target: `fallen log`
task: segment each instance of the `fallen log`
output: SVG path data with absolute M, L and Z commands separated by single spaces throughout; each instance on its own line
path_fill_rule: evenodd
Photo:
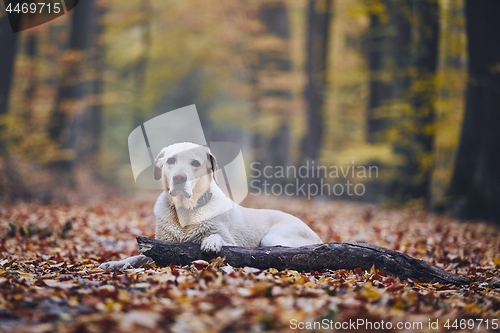
M 359 268 L 367 270 L 374 266 L 379 269 L 383 269 L 389 274 L 397 276 L 402 279 L 412 278 L 422 282 L 434 281 L 447 284 L 463 285 L 471 282 L 469 278 L 454 274 L 435 267 L 422 260 L 417 259 L 403 253 L 378 246 L 364 243 L 336 242 L 299 247 L 246 247 L 224 246 L 219 253 L 206 253 L 201 251 L 200 244 L 191 242 L 181 243 L 172 243 L 138 235 L 139 253 L 153 259 L 158 266 L 177 265 L 186 265 L 198 259 L 208 260 L 218 257 L 225 257 L 225 262 L 234 267 L 243 267 L 247 266 L 262 269 L 275 268 L 279 270 L 290 269 L 302 272 L 345 269 L 349 270 Z

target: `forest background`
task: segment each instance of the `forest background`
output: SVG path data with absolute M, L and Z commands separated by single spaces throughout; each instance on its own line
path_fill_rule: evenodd
M 498 142 L 499 53 L 493 32 L 498 25 L 490 15 L 498 6 L 494 1 L 482 6 L 472 1 L 432 0 L 412 1 L 390 0 L 254 1 L 232 0 L 217 2 L 112 1 L 86 0 L 79 3 L 69 14 L 13 35 L 2 7 L 0 39 L 2 45 L 0 86 L 1 196 L 4 202 L 31 200 L 46 202 L 65 200 L 75 193 L 82 194 L 86 185 L 93 183 L 123 190 L 135 190 L 128 156 L 127 137 L 131 130 L 148 119 L 186 105 L 196 104 L 208 141 L 231 141 L 241 146 L 247 166 L 256 161 L 262 166 L 301 166 L 309 159 L 326 166 L 378 166 L 377 179 L 350 179 L 365 184 L 366 194 L 356 197 L 343 194 L 340 198 L 395 205 L 410 203 L 423 204 L 437 211 L 451 211 L 465 218 L 499 219 L 500 213 L 496 203 L 500 186 L 497 173 L 499 161 L 495 146 Z M 274 178 L 274 183 L 291 181 Z M 23 20 L 12 23 L 23 27 Z

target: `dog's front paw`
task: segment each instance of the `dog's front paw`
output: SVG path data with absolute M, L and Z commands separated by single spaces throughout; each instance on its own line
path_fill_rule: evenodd
M 124 268 L 125 264 L 123 261 L 109 261 L 111 262 L 106 262 L 101 264 L 99 267 L 99 268 L 103 270 L 114 271 L 120 271 Z
M 153 262 L 152 259 L 143 255 L 140 255 L 131 257 L 118 261 L 114 261 L 106 262 L 100 265 L 99 268 L 105 270 L 118 271 L 122 271 L 126 269 L 132 268 L 136 268 L 140 267 L 144 264 L 148 264 Z
M 201 250 L 204 252 L 216 252 L 216 253 L 220 252 L 222 247 L 225 243 L 221 236 L 217 234 L 212 234 L 204 239 L 201 244 Z

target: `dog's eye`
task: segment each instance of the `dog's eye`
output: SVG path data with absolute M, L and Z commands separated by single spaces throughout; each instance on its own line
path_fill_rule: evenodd
M 176 159 L 175 157 L 171 157 L 167 159 L 167 163 L 170 165 L 171 165 L 175 164 L 176 160 Z
M 194 159 L 191 163 L 192 166 L 195 167 L 199 167 L 201 165 L 199 161 L 195 160 Z

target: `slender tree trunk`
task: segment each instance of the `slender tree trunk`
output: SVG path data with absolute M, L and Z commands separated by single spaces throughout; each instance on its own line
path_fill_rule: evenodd
M 0 116 L 6 114 L 8 110 L 9 94 L 10 94 L 13 72 L 14 61 L 17 49 L 18 39 L 18 34 L 12 32 L 8 17 L 7 17 L 6 13 L 2 13 L 0 20 L 0 43 L 2 50 L 0 54 Z M 11 16 L 13 20 L 12 23 L 15 27 L 20 25 L 20 16 L 14 14 Z
M 268 119 L 267 124 L 275 129 L 271 132 L 257 128 L 255 135 L 254 144 L 256 151 L 256 159 L 260 164 L 261 169 L 267 166 L 287 166 L 290 162 L 290 128 L 289 123 L 290 113 L 291 89 L 288 77 L 292 71 L 289 48 L 289 41 L 290 37 L 288 17 L 288 9 L 286 3 L 281 1 L 269 1 L 263 3 L 260 9 L 259 19 L 264 28 L 255 39 L 260 40 L 273 40 L 273 45 L 257 51 L 258 57 L 258 63 L 254 71 L 254 87 L 256 92 L 255 103 L 257 119 Z M 264 179 L 271 183 L 277 183 L 286 179 Z
M 139 25 L 141 32 L 141 40 L 143 45 L 142 49 L 143 51 L 134 66 L 133 73 L 136 88 L 134 92 L 134 127 L 141 125 L 146 119 L 144 116 L 144 111 L 142 105 L 142 100 L 146 79 L 150 48 L 151 46 L 151 29 L 149 20 L 152 14 L 152 9 L 150 0 L 145 0 L 141 2 L 140 10 L 142 14 L 141 20 Z
M 102 97 L 103 89 L 103 79 L 105 48 L 102 38 L 102 34 L 104 33 L 104 26 L 103 19 L 106 9 L 101 3 L 95 6 L 96 27 L 94 39 L 94 45 L 92 55 L 91 63 L 93 75 L 92 90 L 92 102 L 90 106 L 87 110 L 86 129 L 86 134 L 88 138 L 88 145 L 85 154 L 94 160 L 98 157 L 102 127 L 102 105 L 103 101 Z
M 451 184 L 449 194 L 453 196 L 458 204 L 458 212 L 461 217 L 468 218 L 482 218 L 493 219 L 500 223 L 500 178 L 499 174 L 500 166 L 500 156 L 498 152 L 500 137 L 500 38 L 497 32 L 500 31 L 500 21 L 497 16 L 500 11 L 500 2 L 492 0 L 478 2 L 466 0 L 466 10 L 468 45 L 468 66 L 469 78 L 467 87 L 465 116 Z
M 72 179 L 71 173 L 74 166 L 80 128 L 80 123 L 88 101 L 83 99 L 92 93 L 92 81 L 84 76 L 87 72 L 88 66 L 89 53 L 92 49 L 95 39 L 95 18 L 94 0 L 87 0 L 79 3 L 72 12 L 73 12 L 69 45 L 69 50 L 64 53 L 64 66 L 56 101 L 56 106 L 52 113 L 48 130 L 50 138 L 59 143 L 61 154 L 60 160 L 56 164 L 68 177 L 68 181 Z
M 308 5 L 307 14 L 307 39 L 306 46 L 307 50 L 306 59 L 306 66 L 307 84 L 305 90 L 305 99 L 307 107 L 307 117 L 306 132 L 302 142 L 302 160 L 312 159 L 314 160 L 319 157 L 319 152 L 322 146 L 324 127 L 323 123 L 324 119 L 323 113 L 327 81 L 328 45 L 332 4 L 332 0 L 310 0 Z
M 403 162 L 396 170 L 396 178 L 393 184 L 391 194 L 397 199 L 403 201 L 419 198 L 430 199 L 430 190 L 431 162 L 433 149 L 436 88 L 436 79 L 439 21 L 439 10 L 438 3 L 433 0 L 415 0 L 405 3 L 405 7 L 395 7 L 396 12 L 394 18 L 396 33 L 394 44 L 395 79 L 392 89 L 393 106 L 396 116 L 393 123 L 393 129 L 397 134 L 397 139 L 393 144 L 394 152 L 400 156 Z
M 20 15 L 11 14 L 11 20 L 9 25 L 9 19 L 4 12 L 0 18 L 0 45 L 1 49 L 0 56 L 0 118 L 8 113 L 9 107 L 9 97 L 11 89 L 13 77 L 15 57 L 17 52 L 18 34 L 11 31 L 18 31 L 21 23 Z M 19 199 L 24 200 L 31 198 L 31 193 L 25 185 L 14 164 L 8 152 L 4 134 L 4 127 L 0 122 L 0 199 L 13 202 Z
M 370 26 L 368 32 L 366 47 L 368 66 L 370 74 L 368 106 L 367 123 L 367 141 L 371 143 L 383 142 L 385 132 L 388 128 L 389 118 L 381 112 L 381 108 L 390 100 L 391 89 L 389 84 L 382 79 L 383 73 L 391 71 L 388 67 L 391 44 L 391 26 L 387 18 L 383 19 L 380 13 L 375 13 L 370 15 Z M 384 1 L 385 5 L 388 2 Z
M 467 79 L 466 75 L 467 69 L 465 6 L 465 1 L 449 0 L 441 0 L 440 5 L 441 10 L 440 21 L 440 31 L 446 32 L 440 38 L 438 74 L 438 96 L 439 104 L 436 109 L 436 134 L 434 150 L 431 191 L 432 196 L 431 201 L 432 209 L 438 213 L 448 208 L 450 202 L 447 193 L 451 184 L 452 174 L 458 146 L 461 127 L 456 126 L 457 122 L 461 124 L 463 120 Z
M 414 198 L 423 197 L 429 204 L 431 196 L 430 190 L 432 166 L 431 160 L 434 149 L 435 121 L 435 104 L 437 97 L 437 84 L 436 79 L 438 60 L 439 30 L 439 5 L 437 1 L 431 0 L 426 1 L 414 1 L 414 9 L 419 23 L 415 28 L 412 46 L 412 53 L 413 57 L 412 62 L 415 72 L 412 76 L 413 85 L 412 88 L 413 92 L 410 99 L 412 107 L 416 112 L 411 121 L 418 125 L 418 129 L 414 136 L 414 140 L 418 143 L 417 151 L 412 152 L 415 156 L 414 166 L 416 177 L 416 183 L 412 188 Z
M 31 33 L 27 38 L 26 45 L 26 55 L 29 59 L 29 64 L 28 85 L 26 88 L 24 93 L 25 97 L 25 106 L 22 112 L 25 120 L 31 127 L 31 120 L 33 112 L 34 103 L 35 97 L 35 93 L 37 85 L 37 73 L 36 63 L 38 47 L 38 37 L 35 33 Z

